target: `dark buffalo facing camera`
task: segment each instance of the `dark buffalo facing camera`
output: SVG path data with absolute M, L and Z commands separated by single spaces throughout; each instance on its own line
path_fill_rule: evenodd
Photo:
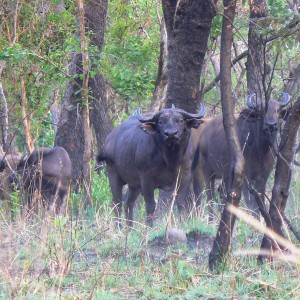
M 266 184 L 273 167 L 276 154 L 274 150 L 279 120 L 285 116 L 286 112 L 283 108 L 290 102 L 290 95 L 284 92 L 282 98 L 278 101 L 274 100 L 269 101 L 267 107 L 262 107 L 261 103 L 257 101 L 255 95 L 248 96 L 246 101 L 248 108 L 243 110 L 240 114 L 236 116 L 238 135 L 241 147 L 245 160 L 245 166 L 243 188 L 244 197 L 248 207 L 257 217 L 259 214 L 258 206 L 253 196 L 249 191 L 249 186 L 254 187 L 264 198 Z M 200 197 L 205 188 L 209 205 L 215 196 L 214 191 L 215 179 L 222 179 L 226 191 L 229 184 L 231 168 L 231 161 L 223 124 L 223 118 L 221 114 L 215 117 L 203 120 L 201 127 L 193 132 L 193 141 L 198 140 L 198 149 L 196 152 L 194 164 L 197 160 L 197 165 L 194 171 L 194 186 L 196 197 Z M 209 206 L 211 219 L 213 213 L 210 204 Z
M 43 147 L 34 150 L 30 155 L 23 155 L 17 166 L 17 170 L 21 178 L 21 186 L 25 189 L 27 196 L 27 201 L 28 209 L 32 208 L 34 197 L 36 192 L 41 195 L 43 204 L 50 214 L 59 213 L 68 194 L 71 178 L 71 161 L 68 154 L 64 148 L 60 147 Z
M 194 149 L 190 140 L 191 128 L 198 128 L 205 111 L 204 105 L 198 114 L 192 114 L 177 108 L 164 109 L 156 113 L 141 115 L 138 110 L 135 116 L 131 116 L 123 123 L 109 134 L 106 140 L 104 153 L 98 154 L 98 161 L 106 161 L 108 174 L 113 198 L 114 209 L 118 222 L 121 215 L 122 201 L 122 189 L 124 185 L 128 184 L 128 190 L 125 202 L 125 211 L 128 224 L 132 227 L 133 215 L 133 206 L 136 199 L 141 192 L 144 197 L 146 205 L 147 222 L 151 227 L 153 220 L 153 214 L 155 210 L 154 190 L 157 188 L 168 190 L 174 190 L 178 174 L 179 176 L 179 186 L 176 200 L 179 207 L 185 207 L 185 198 L 189 189 L 191 178 L 191 166 L 194 154 Z

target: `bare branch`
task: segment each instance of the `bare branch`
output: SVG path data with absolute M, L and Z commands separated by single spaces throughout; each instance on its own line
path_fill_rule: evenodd
M 214 80 L 204 89 L 204 94 L 208 92 L 220 81 L 220 77 L 221 77 L 219 73 Z M 248 50 L 246 50 L 240 54 L 234 59 L 232 60 L 231 65 L 232 66 L 233 66 L 248 55 Z

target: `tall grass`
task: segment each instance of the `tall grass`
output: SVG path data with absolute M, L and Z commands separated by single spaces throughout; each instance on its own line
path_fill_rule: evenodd
M 261 231 L 252 229 L 252 224 L 247 224 L 248 216 L 241 222 L 237 222 L 232 245 L 233 254 L 226 259 L 222 273 L 218 275 L 209 272 L 207 264 L 209 251 L 218 224 L 208 224 L 204 213 L 195 218 L 184 219 L 175 214 L 176 226 L 184 230 L 188 237 L 188 244 L 165 244 L 165 231 L 167 224 L 167 216 L 156 220 L 154 228 L 145 226 L 144 205 L 135 208 L 135 227 L 130 230 L 125 225 L 122 230 L 115 228 L 113 215 L 110 202 L 110 190 L 104 173 L 99 175 L 93 175 L 93 209 L 88 213 L 81 208 L 81 194 L 71 195 L 67 215 L 54 217 L 47 222 L 38 215 L 26 220 L 18 218 L 12 222 L 3 212 L 0 218 L 0 299 L 210 299 L 300 299 L 299 261 L 283 260 L 277 255 L 271 264 L 259 265 L 251 252 L 253 246 L 258 246 L 263 235 Z

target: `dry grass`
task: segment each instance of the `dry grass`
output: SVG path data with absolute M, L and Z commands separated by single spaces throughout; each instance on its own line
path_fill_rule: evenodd
M 280 259 L 286 262 L 291 262 L 296 265 L 300 265 L 300 250 L 290 239 L 284 238 L 273 231 L 266 227 L 264 223 L 260 222 L 250 215 L 246 213 L 232 205 L 228 205 L 228 210 L 230 211 L 238 217 L 258 231 L 263 235 L 266 235 L 276 243 L 278 244 L 278 249 L 283 248 L 281 249 L 286 249 L 285 252 L 279 250 L 277 251 L 264 251 L 260 249 L 253 249 L 249 250 L 249 249 L 243 251 L 240 250 L 234 254 L 237 255 L 247 254 L 256 255 L 265 255 L 276 258 Z
M 101 208 L 89 218 L 82 214 L 76 218 L 71 214 L 66 217 L 57 217 L 47 222 L 36 217 L 24 221 L 8 222 L 3 215 L 0 221 L 0 299 L 207 299 L 211 298 L 220 299 L 300 299 L 300 287 L 298 261 L 275 259 L 272 264 L 258 265 L 255 257 L 251 255 L 252 245 L 257 247 L 262 236 L 259 232 L 248 235 L 243 222 L 239 222 L 233 241 L 233 249 L 246 251 L 227 259 L 220 275 L 209 273 L 207 259 L 212 240 L 217 224 L 207 226 L 205 215 L 201 215 L 196 219 L 185 221 L 176 220 L 176 225 L 188 234 L 188 244 L 167 245 L 164 241 L 164 234 L 169 220 L 168 216 L 156 222 L 153 229 L 144 225 L 144 217 L 138 218 L 133 230 L 115 228 L 111 209 Z

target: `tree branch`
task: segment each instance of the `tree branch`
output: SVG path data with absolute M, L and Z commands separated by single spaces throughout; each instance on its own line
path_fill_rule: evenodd
M 204 90 L 204 94 L 208 92 L 220 81 L 221 76 L 219 73 L 215 78 Z M 234 59 L 232 60 L 231 65 L 232 66 L 233 66 L 248 55 L 248 50 L 246 50 L 240 54 Z

